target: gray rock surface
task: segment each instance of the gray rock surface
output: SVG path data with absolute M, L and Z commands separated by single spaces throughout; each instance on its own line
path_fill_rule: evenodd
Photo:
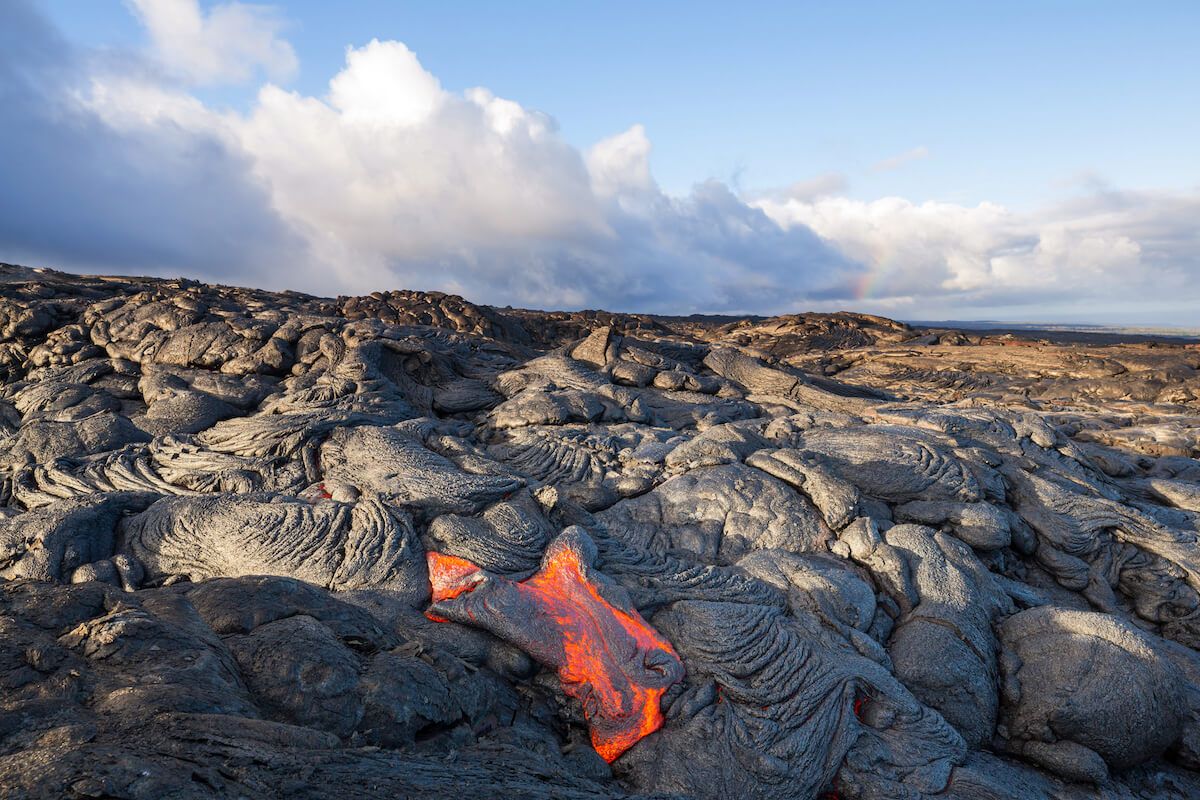
M 331 299 L 165 280 L 83 277 L 0 264 L 0 796 L 18 798 L 731 797 L 941 800 L 1121 800 L 1200 797 L 1200 350 L 1191 343 L 1079 343 L 920 330 L 881 318 L 839 313 L 738 320 L 486 308 L 449 295 L 404 291 Z M 565 691 L 524 622 L 487 605 L 488 591 L 453 604 L 455 623 L 430 620 L 429 552 L 470 560 L 510 593 L 539 568 L 565 532 L 584 549 L 593 587 L 666 637 L 683 665 L 661 697 L 662 724 L 608 764 L 592 747 L 581 691 Z M 626 648 L 604 654 L 632 675 L 654 667 Z

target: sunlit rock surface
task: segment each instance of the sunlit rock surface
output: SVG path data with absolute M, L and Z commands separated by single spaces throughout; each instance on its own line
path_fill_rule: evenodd
M 330 299 L 173 281 L 86 277 L 0 265 L 0 795 L 4 798 L 732 797 L 1062 800 L 1200 797 L 1200 346 L 1193 343 L 929 330 L 855 313 L 742 320 L 488 308 L 451 295 L 406 291 Z

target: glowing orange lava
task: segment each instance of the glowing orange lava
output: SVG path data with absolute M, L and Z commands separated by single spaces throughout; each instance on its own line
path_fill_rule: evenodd
M 468 579 L 481 571 L 480 567 L 465 559 L 430 551 L 427 555 L 427 563 L 430 580 L 433 591 L 432 599 L 435 602 L 456 597 L 463 592 L 470 591 L 475 585 Z
M 610 763 L 634 744 L 663 725 L 660 702 L 667 688 L 683 678 L 683 666 L 669 642 L 646 623 L 634 608 L 618 608 L 602 596 L 595 578 L 589 574 L 591 543 L 580 529 L 569 529 L 549 544 L 538 573 L 519 583 L 483 571 L 467 560 L 438 553 L 427 554 L 434 603 L 426 615 L 436 621 L 452 620 L 486 629 L 525 650 L 538 662 L 557 669 L 565 693 L 580 700 L 589 723 L 593 748 Z

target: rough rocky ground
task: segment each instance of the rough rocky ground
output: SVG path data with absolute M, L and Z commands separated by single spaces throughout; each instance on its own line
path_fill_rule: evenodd
M 0 265 L 0 796 L 18 798 L 399 797 L 1136 798 L 1200 798 L 1200 348 L 1165 342 L 1098 345 L 915 329 L 886 319 L 848 314 L 733 320 L 490 309 L 447 295 L 406 292 L 328 299 L 172 281 L 86 277 Z M 533 574 L 551 540 L 570 527 L 595 544 L 595 569 L 675 647 L 686 673 L 661 699 L 665 724 L 608 765 L 590 746 L 581 705 L 526 653 L 475 627 L 429 621 L 428 551 L 458 556 L 515 581 Z

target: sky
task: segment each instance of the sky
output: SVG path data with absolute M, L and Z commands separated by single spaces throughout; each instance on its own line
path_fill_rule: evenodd
M 814 3 L 598 2 L 290 2 L 267 5 L 167 0 L 4 0 L 0 19 L 0 260 L 78 271 L 170 275 L 331 295 L 395 288 L 451 291 L 486 304 L 674 313 L 774 313 L 848 309 L 907 319 L 970 319 L 1200 326 L 1200 49 L 1193 46 L 1200 5 L 1193 2 Z

